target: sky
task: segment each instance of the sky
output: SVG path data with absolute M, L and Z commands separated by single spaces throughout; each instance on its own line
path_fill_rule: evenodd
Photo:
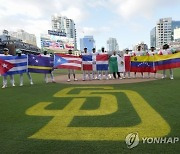
M 180 0 L 0 0 L 0 30 L 5 29 L 9 31 L 15 31 L 18 29 L 22 29 L 30 33 L 37 35 L 41 33 L 45 33 L 45 35 L 50 28 L 51 30 L 51 16 L 54 14 L 59 14 L 67 17 L 74 20 L 76 26 L 77 32 L 78 50 L 79 48 L 79 38 L 80 38 L 86 35 L 93 35 L 96 42 L 96 48 L 99 49 L 102 47 L 106 47 L 106 41 L 111 37 L 116 38 L 118 42 L 120 49 L 129 48 L 131 49 L 134 45 L 138 43 L 143 42 L 150 45 L 150 30 L 154 27 L 159 18 L 172 17 L 173 20 L 180 20 Z

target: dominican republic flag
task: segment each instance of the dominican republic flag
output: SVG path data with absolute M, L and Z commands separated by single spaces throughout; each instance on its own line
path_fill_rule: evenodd
M 68 69 L 81 70 L 82 59 L 80 57 L 71 55 L 69 54 L 60 54 L 56 53 L 54 57 L 54 68 L 63 69 Z
M 94 63 L 93 56 L 91 55 L 82 55 L 82 70 L 85 70 L 83 71 L 87 70 L 88 71 L 92 71 L 93 69 L 93 61 Z
M 53 69 L 53 58 L 51 57 L 45 57 L 37 55 L 28 55 L 28 72 L 39 73 L 51 73 L 51 72 Z
M 6 75 L 21 74 L 27 72 L 27 57 L 26 55 L 16 56 L 11 56 L 7 55 L 9 56 L 2 55 L 4 56 L 0 56 L 0 74 L 5 76 Z
M 97 71 L 108 70 L 108 55 L 106 54 L 99 54 L 97 55 L 82 55 L 82 60 L 83 70 L 87 70 L 92 71 L 90 70 Z

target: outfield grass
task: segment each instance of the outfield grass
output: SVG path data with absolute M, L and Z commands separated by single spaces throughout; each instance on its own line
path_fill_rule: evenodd
M 52 95 L 65 88 L 72 87 L 79 87 L 78 85 L 57 84 L 51 83 L 45 84 L 43 78 L 44 78 L 43 74 L 32 74 L 34 85 L 30 85 L 26 75 L 24 75 L 24 87 L 9 87 L 5 89 L 0 89 L 0 153 L 136 153 L 180 153 L 180 142 L 173 144 L 143 144 L 141 143 L 136 147 L 132 149 L 128 149 L 124 141 L 69 141 L 51 140 L 31 139 L 27 138 L 31 136 L 47 124 L 53 118 L 50 116 L 30 116 L 25 114 L 27 109 L 40 102 L 54 102 L 45 109 L 52 110 L 59 110 L 64 108 L 71 100 L 71 98 L 56 98 Z M 170 126 L 171 130 L 167 137 L 172 137 L 176 136 L 180 137 L 180 103 L 179 99 L 180 83 L 180 69 L 174 69 L 174 80 L 169 80 L 169 79 L 153 81 L 141 83 L 109 85 L 115 89 L 122 90 L 130 90 L 138 92 L 149 104 L 154 109 L 163 117 Z M 69 126 L 74 127 L 122 127 L 133 126 L 139 124 L 141 120 L 127 97 L 122 92 L 114 94 L 118 100 L 118 111 L 110 115 L 98 116 L 76 116 L 72 121 Z M 94 110 L 99 106 L 100 98 L 88 98 L 81 108 L 85 110 Z M 66 74 L 66 71 L 57 71 L 54 75 Z M 17 86 L 19 83 L 19 76 L 15 76 L 16 84 Z M 79 90 L 73 90 L 72 93 L 78 93 L 81 91 Z M 84 87 L 88 85 L 80 85 L 80 87 Z M 0 78 L 0 82 L 2 83 L 2 78 Z M 103 86 L 102 84 L 97 87 Z

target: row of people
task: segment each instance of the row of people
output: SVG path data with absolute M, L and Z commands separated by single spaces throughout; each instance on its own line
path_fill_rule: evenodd
M 2 88 L 6 88 L 7 86 L 7 79 L 8 75 L 3 75 L 3 84 Z M 13 87 L 15 86 L 15 84 L 14 75 L 9 75 L 10 79 L 10 82 Z M 12 56 L 9 54 L 9 50 L 8 48 L 4 48 L 4 54 L 0 56 Z M 28 72 L 26 73 L 31 85 L 33 85 L 33 81 L 30 73 Z M 21 73 L 20 76 L 20 86 L 23 86 L 23 73 Z M 53 70 L 50 74 L 51 79 L 54 84 L 55 82 L 53 72 Z M 44 75 L 44 79 L 47 84 L 48 82 L 48 75 L 46 72 Z M 39 56 L 49 57 L 51 56 L 47 54 L 47 51 L 44 52 L 44 53 Z M 18 56 L 21 56 L 21 53 L 18 53 Z
M 113 78 L 111 75 L 108 71 L 83 71 L 83 81 L 85 81 L 87 76 L 89 77 L 89 80 L 95 79 L 99 79 L 100 81 L 105 75 L 105 79 L 109 79 L 112 78 L 116 79 L 116 74 L 117 74 L 119 79 L 125 78 L 127 74 L 129 79 L 130 77 L 131 79 L 130 72 L 113 72 Z M 170 53 L 171 52 L 167 49 L 169 48 L 165 48 L 161 51 L 157 52 L 153 46 L 149 52 L 146 52 L 146 54 L 152 55 L 157 54 L 161 54 L 166 55 Z M 142 49 L 139 46 L 137 52 L 129 52 L 127 49 L 124 55 L 125 56 L 134 56 L 132 55 L 140 56 L 143 54 L 144 56 L 144 52 L 140 50 Z M 68 80 L 66 81 L 70 82 L 71 73 L 73 75 L 74 81 L 78 81 L 77 80 L 75 76 L 75 70 L 68 70 Z M 7 86 L 7 75 L 3 76 L 3 84 L 2 88 L 8 87 Z M 15 86 L 14 77 L 13 75 L 10 75 L 10 81 L 12 86 Z M 27 75 L 31 85 L 33 85 L 33 83 L 32 78 L 29 72 L 27 72 Z M 6 47 L 4 50 L 4 56 L 10 56 L 9 53 L 9 51 Z M 20 86 L 23 86 L 23 74 L 20 74 Z M 53 74 L 53 70 L 50 74 L 51 80 L 55 83 L 54 75 Z M 48 74 L 45 73 L 44 75 L 44 79 L 47 84 L 48 82 Z M 51 56 L 47 54 L 47 51 L 45 51 L 43 55 L 42 53 L 41 56 L 48 57 L 50 57 Z M 170 79 L 173 79 L 173 71 L 174 70 L 170 69 Z M 163 74 L 162 79 L 166 78 L 166 70 L 163 70 Z M 85 54 L 84 55 L 88 54 L 87 52 L 87 48 L 84 48 L 84 53 L 81 55 Z M 95 48 L 92 49 L 92 54 L 97 54 Z M 103 47 L 102 50 L 101 54 L 107 54 L 104 49 Z M 115 51 L 112 56 L 113 57 L 118 56 Z M 134 74 L 133 78 L 136 78 L 136 72 L 134 72 Z M 144 78 L 144 74 L 145 73 L 141 72 L 142 77 Z M 156 78 L 157 78 L 156 73 L 155 71 L 154 76 Z M 148 78 L 150 78 L 150 73 L 148 73 Z M 21 54 L 18 55 L 21 56 Z M 91 76 L 92 73 L 92 78 Z M 71 52 L 70 54 L 72 54 Z

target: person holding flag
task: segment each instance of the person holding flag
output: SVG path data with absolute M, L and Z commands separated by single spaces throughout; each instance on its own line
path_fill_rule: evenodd
M 30 80 L 30 84 L 33 85 L 32 76 L 31 78 L 30 72 L 27 71 L 27 75 L 29 80 Z M 20 73 L 20 86 L 23 86 L 23 73 Z M 19 56 L 17 57 L 21 57 L 22 55 L 21 51 L 18 51 L 17 55 Z M 25 55 L 24 53 L 23 55 Z
M 9 76 L 5 74 L 6 75 L 2 75 L 3 77 L 3 84 L 2 88 L 6 88 L 7 86 L 7 76 Z M 14 87 L 15 86 L 14 75 L 9 75 L 10 76 L 10 81 L 12 86 Z M 4 48 L 3 52 L 4 50 L 4 56 L 12 56 L 10 55 L 9 54 L 9 49 L 8 48 Z
M 87 80 L 86 79 L 86 72 L 88 75 L 90 81 L 91 79 L 91 71 L 87 70 L 88 71 L 84 70 L 83 71 L 83 81 Z M 84 53 L 82 53 L 82 56 L 88 56 L 89 54 L 87 52 L 87 48 L 84 48 Z
M 159 53 L 155 50 L 155 47 L 151 47 L 150 51 L 146 54 L 148 55 L 151 56 L 155 56 L 153 55 L 157 54 Z M 154 71 L 154 78 L 157 78 L 156 71 Z M 148 78 L 150 78 L 150 72 L 148 72 Z
M 103 79 L 103 74 L 105 74 L 106 80 L 110 79 L 108 77 L 108 70 L 100 70 L 102 71 L 98 71 L 98 78 L 99 80 Z M 104 47 L 101 48 L 101 53 L 99 54 L 107 54 Z
M 128 51 L 130 50 L 126 49 L 124 54 L 125 64 L 125 70 L 123 78 L 125 79 L 126 78 L 126 74 L 128 74 L 128 79 L 132 78 L 130 76 L 130 57 L 132 54 Z
M 169 46 L 170 45 L 166 44 L 164 45 L 163 46 L 163 50 L 161 51 L 159 51 L 160 56 L 161 55 L 165 55 L 172 54 L 171 49 L 170 51 Z M 169 69 L 170 75 L 170 79 L 173 80 L 174 79 L 173 74 L 173 69 L 171 69 L 173 68 Z M 163 73 L 162 79 L 165 79 L 166 77 L 166 68 L 165 70 L 164 68 Z
M 75 70 L 73 69 L 68 69 L 68 78 L 67 82 L 70 82 L 70 78 L 71 74 L 73 74 L 74 80 L 74 81 L 78 81 L 75 76 Z M 72 50 L 69 50 L 68 53 L 70 55 L 72 55 Z
M 94 49 L 93 47 L 92 51 L 93 65 L 96 65 L 96 60 L 94 59 L 97 54 L 96 51 L 95 47 Z M 93 80 L 98 78 L 98 72 L 97 71 L 93 69 L 92 72 L 92 78 Z M 96 78 L 95 76 L 96 73 Z
M 112 56 L 110 57 L 109 61 L 110 67 L 109 65 L 110 69 L 110 72 L 114 74 L 113 75 L 114 79 L 116 79 L 116 72 L 118 76 L 118 79 L 122 79 L 122 78 L 119 71 L 120 70 L 119 66 L 121 66 L 119 64 L 123 62 L 121 61 L 120 60 L 119 54 L 118 56 L 116 53 L 116 51 L 114 51 Z
M 138 48 L 136 52 L 135 50 L 133 53 L 133 56 L 141 56 L 145 53 L 141 50 L 141 48 L 140 44 L 137 48 Z M 144 78 L 144 76 L 143 72 L 141 72 L 142 78 Z M 134 72 L 134 78 L 136 78 L 136 72 Z
M 52 57 L 46 52 L 48 51 L 44 51 L 44 53 L 40 55 L 43 57 Z M 54 84 L 55 82 L 54 76 L 53 73 L 53 69 L 50 73 L 51 79 Z M 46 73 L 43 74 L 45 75 L 44 78 L 45 82 L 48 83 L 48 74 Z

